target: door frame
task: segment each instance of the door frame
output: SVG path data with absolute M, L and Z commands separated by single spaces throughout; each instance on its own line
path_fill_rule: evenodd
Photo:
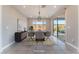
M 58 37 L 58 31 L 59 29 L 58 24 L 59 26 L 58 22 L 59 18 L 57 17 L 58 18 L 54 18 L 53 23 L 53 33 L 54 33 L 54 20 L 57 20 L 57 39 Z M 64 16 L 63 19 L 65 20 Z M 62 17 L 61 16 L 61 18 L 62 18 Z M 54 35 L 54 34 L 53 34 L 53 35 Z

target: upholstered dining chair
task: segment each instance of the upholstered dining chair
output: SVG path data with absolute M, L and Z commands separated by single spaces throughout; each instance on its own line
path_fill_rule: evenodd
M 49 32 L 48 30 L 45 34 L 46 41 L 48 38 L 49 40 L 49 37 L 51 34 L 50 30 Z
M 40 30 L 35 33 L 35 37 L 36 41 L 44 41 L 45 39 L 45 37 L 44 32 L 43 32 Z
M 34 32 L 32 31 L 30 31 L 29 30 L 28 35 L 29 40 L 33 40 L 34 38 Z

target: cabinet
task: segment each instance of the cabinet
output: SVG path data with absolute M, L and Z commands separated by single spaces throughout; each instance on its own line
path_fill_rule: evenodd
M 27 32 L 25 31 L 21 31 L 23 32 L 15 32 L 15 42 L 20 42 L 26 38 L 27 36 Z

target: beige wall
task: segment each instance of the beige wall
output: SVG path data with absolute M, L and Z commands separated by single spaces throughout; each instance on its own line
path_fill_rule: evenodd
M 79 51 L 79 4 L 78 6 L 78 53 Z
M 10 43 L 14 42 L 14 34 L 17 30 L 17 23 L 17 19 L 19 19 L 19 24 L 20 28 L 19 26 L 18 28 L 20 31 L 23 30 L 24 26 L 25 27 L 27 28 L 27 24 L 26 21 L 27 23 L 26 17 L 22 15 L 15 9 L 10 6 L 3 6 L 2 9 L 2 45 L 3 49 L 6 45 L 12 44 Z
M 47 22 L 47 30 L 51 31 L 51 19 L 47 18 L 43 18 L 45 19 L 41 19 Z M 31 26 L 33 21 L 38 21 L 38 19 L 32 18 L 28 18 L 28 22 L 27 20 L 28 24 L 28 27 Z M 40 19 L 40 21 L 41 21 L 41 20 Z
M 65 33 L 66 31 L 65 38 L 66 42 L 67 42 L 73 46 L 74 47 L 78 47 L 78 6 L 70 6 L 66 9 L 65 14 L 66 25 L 66 29 Z

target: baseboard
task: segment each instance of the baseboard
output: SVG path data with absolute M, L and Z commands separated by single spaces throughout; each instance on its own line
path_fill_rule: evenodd
M 10 46 L 16 42 L 14 41 L 5 46 L 1 48 L 0 53 L 2 53 L 4 49 L 8 48 Z
M 74 52 L 78 53 L 79 52 L 79 48 L 71 44 L 72 43 L 65 42 L 67 46 L 72 52 L 73 50 L 73 54 Z M 68 46 L 69 46 L 70 47 L 68 47 Z
M 66 43 L 76 49 L 78 49 L 78 48 L 70 43 L 66 42 Z

